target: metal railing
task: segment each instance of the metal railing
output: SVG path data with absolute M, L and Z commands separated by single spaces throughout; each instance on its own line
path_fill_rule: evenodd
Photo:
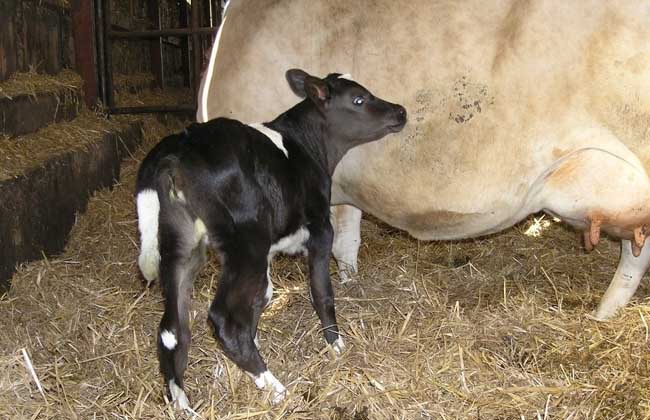
M 193 78 L 189 74 L 185 74 L 196 99 L 198 95 L 203 57 L 203 50 L 201 42 L 201 36 L 214 34 L 221 23 L 222 10 L 219 0 L 192 0 L 190 27 L 180 28 L 161 29 L 160 16 L 160 3 L 155 0 L 148 0 L 149 16 L 152 21 L 154 28 L 150 30 L 131 31 L 111 23 L 111 0 L 95 0 L 95 7 L 97 42 L 97 72 L 99 97 L 109 114 L 121 114 L 173 112 L 190 114 L 196 112 L 196 106 L 172 105 L 149 105 L 130 107 L 115 107 L 113 79 L 112 46 L 113 40 L 151 40 L 151 68 L 156 77 L 157 86 L 164 88 L 163 68 L 164 70 L 163 38 L 168 36 L 183 37 L 191 37 L 192 53 L 191 61 L 192 65 L 184 67 L 185 71 L 189 73 L 191 66 Z M 200 9 L 202 5 L 208 9 L 211 27 L 200 27 Z M 182 59 L 190 60 L 189 56 Z

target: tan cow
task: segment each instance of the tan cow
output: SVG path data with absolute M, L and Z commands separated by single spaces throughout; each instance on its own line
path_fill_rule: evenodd
M 650 262 L 650 247 L 643 247 L 646 230 L 650 231 L 650 99 L 650 2 L 634 0 L 599 1 L 527 0 L 249 0 L 232 0 L 202 83 L 198 116 L 200 122 L 222 114 L 253 122 L 266 120 L 297 101 L 287 88 L 283 76 L 287 68 L 300 67 L 314 73 L 348 72 L 361 82 L 373 86 L 377 94 L 407 105 L 411 123 L 403 132 L 350 151 L 337 167 L 331 202 L 353 206 L 340 206 L 333 212 L 337 231 L 335 254 L 341 266 L 356 269 L 361 209 L 421 239 L 457 239 L 483 235 L 506 229 L 532 213 L 543 210 L 585 232 L 585 246 L 590 249 L 598 242 L 601 230 L 623 241 L 619 267 L 594 316 L 605 319 L 629 302 Z

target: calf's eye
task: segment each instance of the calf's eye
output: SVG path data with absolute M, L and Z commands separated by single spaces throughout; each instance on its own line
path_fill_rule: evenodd
M 362 105 L 365 101 L 364 97 L 360 96 L 358 96 L 353 99 L 353 104 L 358 106 Z

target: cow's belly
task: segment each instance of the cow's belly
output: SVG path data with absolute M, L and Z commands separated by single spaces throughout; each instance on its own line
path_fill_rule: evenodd
M 390 225 L 407 231 L 416 238 L 426 240 L 460 239 L 479 236 L 497 232 L 513 225 L 534 209 L 521 210 L 526 207 L 525 195 L 483 194 L 480 200 L 475 200 L 469 207 L 461 195 L 448 199 L 436 200 L 434 189 L 414 200 L 409 200 L 408 193 L 398 191 L 392 188 L 383 189 L 370 187 L 367 179 L 349 182 L 344 186 L 337 184 L 336 179 L 332 192 L 332 204 L 350 204 L 384 221 Z M 417 190 L 411 193 L 417 194 Z M 456 187 L 462 188 L 461 184 Z

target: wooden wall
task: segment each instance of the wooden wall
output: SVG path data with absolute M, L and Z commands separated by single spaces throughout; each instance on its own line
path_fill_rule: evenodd
M 28 71 L 32 69 L 40 73 L 56 74 L 64 68 L 70 68 L 74 62 L 74 53 L 71 24 L 70 10 L 63 2 L 36 0 L 0 0 L 0 81 L 5 80 L 16 71 Z

